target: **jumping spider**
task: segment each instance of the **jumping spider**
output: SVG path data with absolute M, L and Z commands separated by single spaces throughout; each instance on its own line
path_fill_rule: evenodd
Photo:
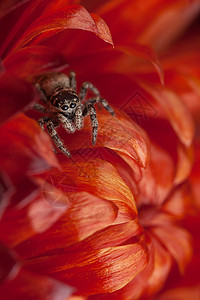
M 84 122 L 84 117 L 89 114 L 90 116 L 92 127 L 92 143 L 94 146 L 97 138 L 98 124 L 96 116 L 96 110 L 94 105 L 97 103 L 101 103 L 104 108 L 112 115 L 114 115 L 114 110 L 109 105 L 105 99 L 101 98 L 100 93 L 96 87 L 91 82 L 83 82 L 78 96 L 77 91 L 75 72 L 70 72 L 69 77 L 62 73 L 47 73 L 37 78 L 35 85 L 45 106 L 38 103 L 34 105 L 35 109 L 46 114 L 46 115 L 37 121 L 44 131 L 44 125 L 46 125 L 47 130 L 53 141 L 56 147 L 69 157 L 71 156 L 69 151 L 64 146 L 55 129 L 57 127 L 61 124 L 68 133 L 72 133 L 83 128 Z M 88 90 L 92 91 L 95 97 L 90 98 L 83 103 L 85 99 Z

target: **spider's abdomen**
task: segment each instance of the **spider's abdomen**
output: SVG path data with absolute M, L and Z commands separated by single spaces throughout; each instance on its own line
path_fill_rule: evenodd
M 48 99 L 58 87 L 65 89 L 69 88 L 70 83 L 69 81 L 69 77 L 62 73 L 46 73 L 48 74 L 44 74 L 38 78 L 36 84 L 39 84 L 40 88 L 45 94 L 47 97 Z

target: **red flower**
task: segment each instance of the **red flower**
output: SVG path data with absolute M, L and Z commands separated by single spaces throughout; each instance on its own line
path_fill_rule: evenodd
M 0 232 L 2 255 L 6 263 L 1 265 L 3 272 L 0 290 L 5 299 L 64 299 L 74 294 L 91 299 L 127 299 L 151 298 L 161 290 L 175 265 L 183 273 L 192 255 L 192 245 L 187 220 L 194 211 L 191 184 L 188 179 L 192 166 L 192 145 L 194 134 L 194 126 L 186 95 L 190 92 L 197 107 L 199 71 L 195 64 L 198 53 L 194 50 L 195 57 L 187 55 L 193 65 L 176 58 L 174 49 L 170 57 L 165 53 L 159 62 L 151 47 L 155 47 L 159 54 L 188 24 L 195 16 L 199 7 L 199 1 L 151 1 L 145 7 L 136 1 L 110 1 L 105 3 L 82 1 L 12 1 L 1 6 L 1 28 L 6 28 L 1 40 L 2 65 L 0 82 L 1 98 L 1 141 L 0 148 L 2 168 L 1 176 L 2 194 Z M 84 80 L 92 81 L 115 108 L 116 118 L 102 110 L 98 110 L 99 131 L 96 146 L 90 144 L 91 127 L 86 117 L 84 129 L 70 136 L 60 128 L 59 133 L 72 155 L 71 159 L 53 153 L 50 138 L 40 129 L 35 120 L 39 116 L 30 111 L 32 102 L 40 100 L 33 86 L 35 76 L 50 71 L 61 71 L 67 74 L 70 69 L 76 71 L 79 87 Z M 104 20 L 109 24 L 115 43 L 115 49 L 111 48 L 112 40 L 110 32 Z M 99 14 L 103 19 L 95 14 L 90 14 L 81 4 Z M 174 21 L 176 25 L 168 32 L 169 23 Z M 177 69 L 173 69 L 173 59 L 177 59 Z

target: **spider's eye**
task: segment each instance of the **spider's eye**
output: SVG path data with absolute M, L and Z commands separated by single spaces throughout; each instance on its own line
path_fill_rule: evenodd
M 62 108 L 62 110 L 66 110 L 70 107 L 67 105 L 63 105 Z
M 70 108 L 75 108 L 76 106 L 76 104 L 75 103 L 71 103 L 70 106 Z

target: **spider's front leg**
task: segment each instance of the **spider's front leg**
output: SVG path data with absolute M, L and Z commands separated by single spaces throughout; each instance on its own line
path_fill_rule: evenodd
M 75 113 L 75 127 L 79 130 L 83 128 L 84 121 L 83 118 L 83 114 L 81 105 L 79 105 L 76 110 Z
M 38 122 L 41 128 L 44 130 L 44 125 L 45 123 L 48 132 L 57 148 L 61 150 L 66 156 L 70 157 L 71 155 L 69 151 L 65 148 L 56 131 L 52 120 L 47 117 L 44 117 L 40 119 L 39 118 Z

